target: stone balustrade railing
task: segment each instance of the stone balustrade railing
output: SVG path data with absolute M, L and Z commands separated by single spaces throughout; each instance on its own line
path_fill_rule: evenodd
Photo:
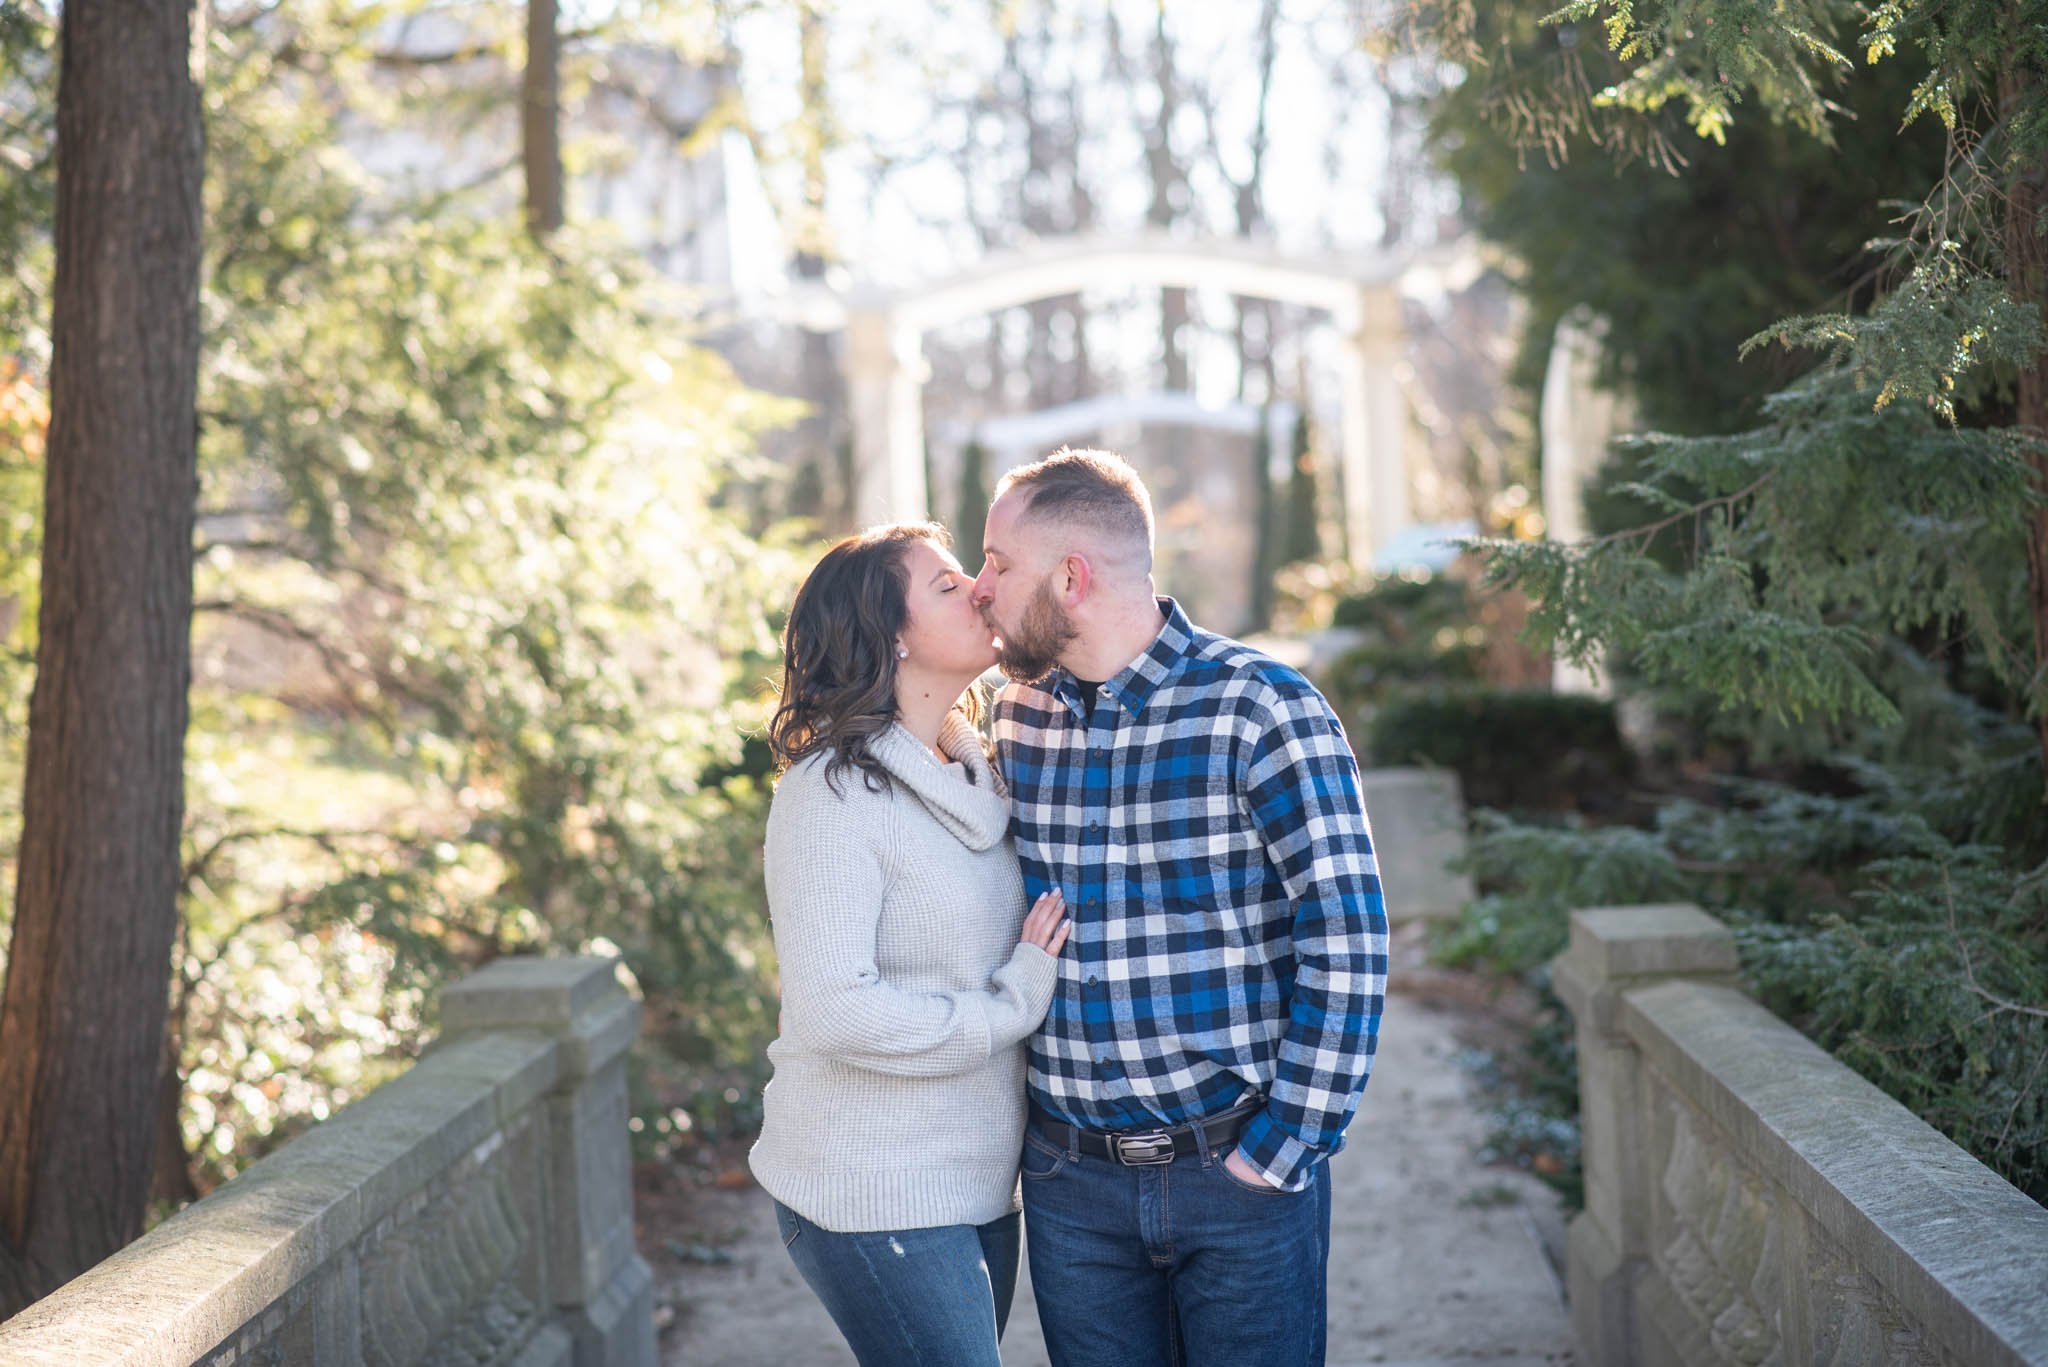
M 1570 1227 L 1568 1279 L 1576 1337 L 1591 1367 L 1735 1364 L 1812 1367 L 1908 1364 L 1912 1367 L 2009 1367 L 2048 1364 L 2048 1212 L 1736 988 L 1737 951 L 1727 928 L 1691 905 L 1582 910 L 1572 916 L 1570 948 L 1553 963 L 1553 982 L 1577 1021 L 1587 1206 Z
M 0 1327 L 0 1364 L 27 1367 L 653 1367 L 652 1275 L 633 1245 L 624 1054 L 638 1031 L 638 1006 L 620 987 L 608 959 L 503 959 L 442 993 L 440 1040 L 410 1071 L 344 1110 Z

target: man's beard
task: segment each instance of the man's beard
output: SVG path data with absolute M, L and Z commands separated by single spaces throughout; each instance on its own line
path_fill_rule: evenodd
M 1004 673 L 1015 681 L 1029 683 L 1041 678 L 1054 668 L 1060 655 L 1079 633 L 1071 618 L 1055 600 L 1048 582 L 1042 582 L 1025 608 L 1015 633 L 998 629 L 1002 644 L 997 663 Z

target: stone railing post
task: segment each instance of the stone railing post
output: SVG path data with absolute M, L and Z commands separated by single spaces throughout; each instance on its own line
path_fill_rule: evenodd
M 639 1028 L 639 1005 L 621 988 L 609 958 L 504 958 L 441 993 L 442 1042 L 481 1032 L 532 1031 L 558 1040 L 561 1063 L 554 1088 L 545 1099 L 547 1146 L 547 1219 L 543 1237 L 547 1252 L 549 1291 L 574 1341 L 574 1367 L 652 1367 L 656 1361 L 652 1311 L 652 1274 L 634 1244 L 625 1055 Z
M 1429 918 L 1455 918 L 1475 894 L 1471 873 L 1455 869 L 1468 853 L 1466 810 L 1455 770 L 1416 768 L 1375 768 L 1362 771 L 1360 781 L 1372 828 L 1389 918 L 1397 922 Z
M 1676 904 L 1579 910 L 1571 915 L 1569 949 L 1551 962 L 1553 987 L 1572 1012 L 1576 1026 L 1586 1204 L 1569 1229 L 1567 1276 L 1575 1335 L 1589 1367 L 1625 1367 L 1638 1361 L 1633 1294 L 1649 1255 L 1647 1137 L 1638 1052 L 1617 1027 L 1617 1007 L 1624 992 L 1655 982 L 1682 977 L 1734 985 L 1739 964 L 1731 932 L 1694 905 Z

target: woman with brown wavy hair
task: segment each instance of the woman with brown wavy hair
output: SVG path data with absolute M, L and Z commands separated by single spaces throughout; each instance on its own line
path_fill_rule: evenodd
M 768 734 L 781 774 L 769 816 L 765 854 L 768 901 L 782 979 L 781 1029 L 751 1169 L 775 1201 L 783 1243 L 863 1364 L 929 1362 L 994 1367 L 1014 1288 L 1019 1250 L 1017 1179 L 1025 1116 L 1023 1042 L 1048 1009 L 1068 928 L 1057 892 L 1029 908 L 1008 830 L 1008 794 L 975 729 L 973 682 L 996 662 L 997 647 L 942 527 L 898 524 L 869 530 L 833 545 L 798 590 L 785 633 L 782 697 Z

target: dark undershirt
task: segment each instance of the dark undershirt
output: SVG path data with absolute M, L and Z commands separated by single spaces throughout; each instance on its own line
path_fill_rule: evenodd
M 1075 678 L 1074 682 L 1081 695 L 1084 716 L 1091 714 L 1099 691 L 1104 681 L 1089 681 Z

